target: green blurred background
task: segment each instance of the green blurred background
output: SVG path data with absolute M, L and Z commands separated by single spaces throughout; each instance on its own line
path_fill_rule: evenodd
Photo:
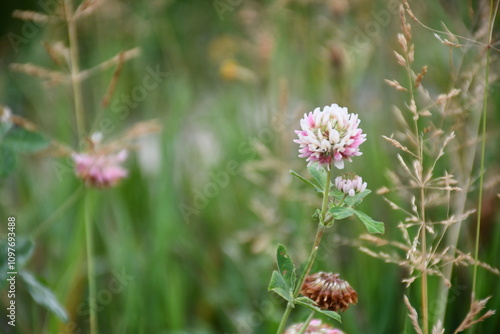
M 391 105 L 402 104 L 402 96 L 384 83 L 385 78 L 405 80 L 405 73 L 392 56 L 401 23 L 393 2 L 361 0 L 194 1 L 190 0 L 112 1 L 107 1 L 79 24 L 81 68 L 91 67 L 121 51 L 139 46 L 142 55 L 125 63 L 111 105 L 103 110 L 100 103 L 114 69 L 108 69 L 83 83 L 88 132 L 101 130 L 107 138 L 115 138 L 136 121 L 155 119 L 164 127 L 161 134 L 141 140 L 138 150 L 126 161 L 131 175 L 117 187 L 94 193 L 94 211 L 98 291 L 113 289 L 118 272 L 123 282 L 100 306 L 98 313 L 100 333 L 275 333 L 286 304 L 266 290 L 274 264 L 276 243 L 286 244 L 297 265 L 305 261 L 316 230 L 311 216 L 322 200 L 289 174 L 290 169 L 306 173 L 305 162 L 297 157 L 297 145 L 292 142 L 301 116 L 312 108 L 337 103 L 358 114 L 368 141 L 362 145 L 363 155 L 345 168 L 361 175 L 372 191 L 387 185 L 386 169 L 396 168 L 396 151 L 380 137 L 397 131 Z M 26 267 L 55 294 L 72 318 L 68 325 L 32 301 L 20 282 L 16 329 L 5 324 L 6 293 L 2 292 L 1 333 L 87 333 L 85 240 L 81 183 L 74 176 L 68 158 L 52 158 L 43 154 L 19 155 L 16 171 L 0 182 L 1 220 L 12 214 L 17 218 L 17 234 L 33 239 L 36 251 Z M 66 85 L 45 87 L 39 78 L 11 71 L 8 64 L 29 62 L 52 69 L 58 69 L 43 48 L 42 41 L 67 41 L 65 23 L 60 21 L 39 25 L 11 18 L 14 8 L 45 12 L 51 1 L 2 2 L 0 14 L 0 104 L 8 105 L 14 113 L 35 122 L 46 133 L 78 149 L 71 89 Z M 358 292 L 360 302 L 342 315 L 343 324 L 334 324 L 348 333 L 411 333 L 402 296 L 411 293 L 414 306 L 418 306 L 418 285 L 409 292 L 401 282 L 407 271 L 360 253 L 355 244 L 364 227 L 356 221 L 340 222 L 326 235 L 314 269 L 340 273 Z M 450 52 L 430 32 L 412 23 L 417 67 L 428 65 L 427 87 L 435 94 L 450 91 Z M 422 22 L 441 29 L 441 22 L 464 36 L 475 29 L 481 1 L 426 1 L 414 6 Z M 452 281 L 459 286 L 448 304 L 445 328 L 456 328 L 469 308 L 472 267 L 457 268 Z M 496 267 L 500 266 L 500 235 L 497 191 L 489 199 L 494 211 L 483 221 L 485 233 L 481 236 L 480 259 Z M 363 204 L 363 210 L 386 224 L 386 239 L 400 240 L 399 219 L 378 194 L 372 194 Z M 494 83 L 491 88 L 487 169 L 498 170 L 499 89 Z M 493 296 L 489 308 L 500 308 L 498 276 L 479 269 L 478 297 Z M 123 107 L 151 70 L 169 73 L 134 106 Z M 463 225 L 460 244 L 465 253 L 473 251 L 474 229 L 472 219 Z M 499 333 L 500 321 L 496 316 L 477 326 L 477 333 Z M 293 311 L 290 321 L 304 321 L 307 311 Z M 498 75 L 497 52 L 493 52 L 492 75 Z M 437 295 L 435 281 L 431 282 L 430 300 Z M 470 196 L 470 208 L 477 200 L 476 189 Z M 484 50 L 477 48 L 469 52 L 479 57 Z M 0 233 L 7 233 L 2 222 Z

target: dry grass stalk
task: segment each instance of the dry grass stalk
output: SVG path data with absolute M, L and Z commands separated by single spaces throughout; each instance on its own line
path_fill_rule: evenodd
M 495 314 L 495 310 L 489 310 L 482 315 L 475 319 L 486 306 L 486 304 L 491 297 L 488 297 L 479 301 L 475 300 L 473 301 L 470 310 L 467 314 L 464 320 L 460 325 L 455 331 L 455 334 L 463 331 L 471 327 L 476 323 L 481 322 Z
M 442 322 L 439 319 L 435 325 L 432 330 L 432 334 L 444 334 L 445 330 L 444 330 Z
M 422 69 L 420 73 L 417 76 L 415 84 L 415 88 L 417 88 L 419 87 L 421 82 L 423 78 L 427 72 L 427 65 L 425 65 Z
M 423 334 L 423 332 L 421 328 L 420 327 L 418 320 L 418 314 L 415 308 L 413 308 L 409 301 L 407 296 L 405 295 L 404 294 L 404 298 L 405 304 L 406 306 L 409 311 L 409 313 L 408 315 L 415 330 L 417 334 Z
M 115 70 L 110 81 L 108 88 L 102 100 L 101 105 L 105 108 L 108 106 L 111 99 L 114 93 L 116 86 L 117 83 L 122 70 L 124 61 L 124 54 L 122 51 L 119 55 L 119 60 Z
M 407 14 L 415 21 L 424 26 L 410 9 L 408 3 L 404 0 L 404 8 L 400 7 L 401 32 L 397 37 L 400 50 L 394 52 L 397 64 L 405 67 L 408 75 L 408 83 L 392 80 L 385 80 L 387 84 L 399 91 L 407 92 L 410 96 L 406 103 L 405 109 L 394 108 L 396 119 L 401 129 L 389 137 L 382 137 L 404 154 L 398 154 L 399 169 L 386 173 L 393 186 L 379 189 L 379 193 L 385 194 L 396 190 L 404 200 L 398 203 L 385 199 L 392 209 L 400 211 L 406 216 L 398 225 L 405 242 L 385 241 L 381 238 L 365 237 L 359 249 L 369 255 L 390 263 L 394 263 L 408 270 L 409 275 L 403 280 L 408 286 L 421 278 L 422 291 L 426 291 L 426 275 L 439 276 L 443 285 L 448 288 L 451 286 L 449 271 L 450 265 L 465 266 L 479 266 L 499 276 L 499 270 L 474 259 L 471 255 L 456 249 L 456 242 L 448 242 L 448 230 L 455 230 L 475 211 L 465 209 L 467 193 L 473 180 L 470 176 L 472 165 L 462 170 L 457 169 L 465 164 L 461 161 L 452 163 L 449 168 L 459 171 L 458 178 L 443 167 L 449 161 L 441 161 L 446 152 L 453 154 L 452 159 L 465 151 L 457 147 L 472 147 L 477 144 L 477 127 L 475 133 L 465 132 L 470 126 L 466 121 L 468 113 L 482 103 L 480 99 L 483 94 L 484 86 L 481 82 L 481 71 L 484 67 L 484 59 L 472 64 L 472 70 L 459 74 L 464 78 L 458 81 L 461 86 L 452 88 L 446 93 L 434 96 L 424 87 L 423 80 L 428 71 L 427 65 L 423 67 L 417 75 L 412 68 L 415 48 L 412 39 L 411 25 L 405 20 Z M 463 47 L 480 44 L 451 33 L 448 27 L 444 26 L 445 32 L 433 31 L 437 33 L 443 44 L 452 47 Z M 423 331 L 419 328 L 416 313 L 407 302 L 416 332 L 429 333 L 426 311 L 426 295 L 422 294 L 422 319 Z M 441 315 L 432 331 L 436 333 L 444 333 Z M 449 208 L 444 216 L 436 218 L 437 207 Z M 455 203 L 455 197 L 464 200 Z
M 102 0 L 84 0 L 77 8 L 74 13 L 72 17 L 72 20 L 78 20 L 82 18 L 86 17 L 90 15 L 104 3 L 104 1 Z
M 60 41 L 51 44 L 47 42 L 43 42 L 43 45 L 47 53 L 54 62 L 57 65 L 61 67 L 66 67 L 66 69 L 69 65 L 69 56 L 70 58 L 69 49 Z
M 12 17 L 26 21 L 32 21 L 36 23 L 44 24 L 48 22 L 50 18 L 49 16 L 36 12 L 32 11 L 14 10 L 13 14 L 12 12 Z
M 29 63 L 21 64 L 17 63 L 13 63 L 8 67 L 14 71 L 23 73 L 44 79 L 49 82 L 56 83 L 69 82 L 69 77 L 61 72 L 51 70 Z
M 401 91 L 409 91 L 401 85 L 397 80 L 391 80 L 385 79 L 385 82 L 390 86 L 395 88 L 396 90 Z
M 125 62 L 132 59 L 136 58 L 140 55 L 141 51 L 139 47 L 135 47 L 135 48 L 120 52 L 115 56 L 89 69 L 81 71 L 77 76 L 76 80 L 81 81 L 85 80 L 94 75 L 107 69 L 120 63 L 121 62 Z

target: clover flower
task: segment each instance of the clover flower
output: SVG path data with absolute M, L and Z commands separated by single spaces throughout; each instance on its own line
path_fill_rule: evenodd
M 335 185 L 337 189 L 348 195 L 352 197 L 357 193 L 363 192 L 365 189 L 366 191 L 367 183 L 362 181 L 362 177 L 356 175 L 352 173 L 347 173 L 341 176 L 340 176 L 335 179 Z
M 318 319 L 312 319 L 309 324 L 305 332 L 307 334 L 345 334 L 341 330 L 335 329 L 331 326 L 327 324 L 322 324 L 322 321 Z M 285 334 L 295 334 L 299 333 L 305 323 L 298 323 L 300 324 L 295 324 L 289 327 L 285 332 Z
M 330 106 L 325 106 L 323 110 L 317 108 L 308 114 L 304 114 L 304 118 L 300 122 L 302 129 L 295 131 L 299 137 L 294 142 L 300 144 L 299 157 L 305 157 L 309 165 L 317 161 L 320 166 L 327 166 L 328 170 L 332 163 L 339 169 L 343 169 L 345 160 L 351 161 L 351 157 L 363 154 L 359 151 L 359 147 L 366 139 L 366 134 L 362 134 L 362 129 L 358 128 L 360 121 L 357 114 L 348 113 L 348 109 L 340 107 L 335 103 Z
M 319 272 L 306 277 L 300 292 L 303 296 L 307 297 L 316 302 L 320 309 L 338 312 L 339 311 L 344 311 L 349 308 L 350 304 L 356 304 L 358 300 L 358 296 L 355 290 L 350 286 L 348 282 L 339 278 L 339 274 L 327 273 L 323 272 Z
M 71 157 L 75 164 L 75 174 L 88 185 L 98 188 L 109 187 L 116 185 L 119 181 L 128 175 L 127 170 L 121 166 L 128 156 L 127 150 L 123 149 L 117 152 L 111 152 L 105 149 L 97 150 L 95 148 L 100 142 L 102 138 L 102 135 L 98 133 L 93 135 L 90 140 L 91 146 L 91 151 L 84 153 L 73 153 Z

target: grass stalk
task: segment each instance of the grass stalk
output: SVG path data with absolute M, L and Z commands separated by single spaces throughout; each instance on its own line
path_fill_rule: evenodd
M 300 330 L 299 334 L 304 334 L 306 331 L 310 323 L 313 318 L 315 313 L 317 312 L 313 311 L 312 311 L 306 320 L 303 324 L 301 329 Z
M 83 97 L 81 83 L 78 77 L 80 72 L 79 63 L 79 55 L 78 36 L 76 22 L 73 18 L 73 7 L 72 0 L 65 0 L 64 4 L 69 40 L 70 62 L 71 80 L 73 93 L 78 135 L 80 142 L 85 134 L 85 116 L 83 104 Z
M 87 260 L 87 273 L 89 293 L 90 324 L 90 334 L 97 334 L 97 319 L 96 310 L 90 302 L 91 298 L 96 296 L 95 268 L 93 253 L 94 243 L 93 235 L 92 212 L 92 205 L 91 200 L 92 194 L 91 190 L 87 189 L 85 194 L 84 207 L 84 214 L 86 242 Z
M 421 203 L 421 217 L 422 221 L 421 236 L 422 259 L 423 263 L 422 274 L 421 286 L 422 300 L 422 316 L 423 328 L 424 334 L 428 334 L 429 332 L 428 304 L 428 295 L 427 272 L 427 267 L 426 250 L 427 250 L 425 218 L 425 207 L 424 203 L 425 199 L 425 195 L 424 186 L 422 185 L 420 189 Z
M 488 46 L 486 52 L 485 85 L 485 89 L 483 99 L 482 121 L 481 130 L 481 155 L 480 168 L 479 191 L 477 213 L 475 248 L 475 260 L 473 272 L 472 295 L 472 302 L 474 302 L 476 290 L 477 270 L 478 264 L 479 242 L 481 222 L 482 204 L 483 194 L 484 169 L 486 141 L 486 130 L 487 112 L 488 96 L 489 74 L 491 37 L 492 37 L 493 0 L 490 0 L 489 27 L 488 28 L 489 33 L 488 40 Z
M 426 223 L 425 210 L 425 188 L 423 171 L 424 165 L 424 159 L 423 140 L 419 133 L 418 118 L 413 114 L 413 122 L 415 134 L 415 138 L 418 146 L 418 161 L 421 173 L 420 178 L 420 212 L 422 225 L 420 230 L 421 244 L 422 264 L 421 273 L 422 271 L 421 286 L 422 311 L 423 333 L 425 334 L 429 334 L 428 303 L 427 257 Z M 408 79 L 408 86 L 410 97 L 412 102 L 416 104 L 413 86 L 414 85 L 412 75 L 411 64 L 409 56 L 407 52 L 405 55 L 406 59 L 406 68 Z
M 472 129 L 478 129 L 482 134 L 480 172 L 480 180 L 478 205 L 476 229 L 475 252 L 475 261 L 477 264 L 478 255 L 478 246 L 480 227 L 481 208 L 483 184 L 485 145 L 486 115 L 488 96 L 489 72 L 491 37 L 494 13 L 497 7 L 493 8 L 493 1 L 490 1 L 490 10 L 488 23 L 489 27 L 488 45 L 486 52 L 485 79 L 485 89 L 483 97 L 483 107 L 482 114 L 479 118 L 480 120 L 475 121 Z M 462 193 L 457 197 L 455 207 L 455 215 L 458 216 L 464 214 L 468 190 L 470 186 L 470 177 L 473 167 L 473 159 L 468 160 L 463 174 L 466 179 L 461 183 L 464 184 Z M 442 301 L 441 307 L 437 310 L 438 314 L 436 319 L 444 322 L 447 305 L 449 290 L 443 279 L 440 284 L 439 300 Z M 462 223 L 460 222 L 450 227 L 448 239 L 448 246 L 451 246 L 449 256 L 454 256 L 454 250 L 457 244 Z M 450 280 L 453 272 L 453 264 L 448 264 L 443 269 L 443 275 L 446 280 Z M 475 291 L 477 266 L 475 263 L 474 267 L 472 289 L 474 297 Z M 476 146 L 472 146 L 470 150 L 465 154 L 468 156 L 475 156 Z
M 64 5 L 69 41 L 71 80 L 74 100 L 74 104 L 79 143 L 81 147 L 85 133 L 85 117 L 83 101 L 83 97 L 81 83 L 78 77 L 80 73 L 79 60 L 79 55 L 78 36 L 76 22 L 74 19 L 73 0 L 65 0 Z M 90 312 L 90 334 L 97 334 L 97 317 L 95 308 L 90 303 L 91 298 L 96 295 L 95 268 L 93 253 L 94 242 L 93 240 L 91 200 L 92 192 L 89 190 L 85 190 L 84 213 L 87 259 L 87 270 L 89 298 Z

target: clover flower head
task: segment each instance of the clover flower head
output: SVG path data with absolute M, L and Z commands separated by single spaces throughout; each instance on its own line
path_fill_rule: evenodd
M 300 144 L 299 157 L 305 157 L 309 166 L 316 161 L 321 166 L 329 167 L 332 163 L 339 169 L 344 169 L 344 160 L 351 161 L 351 157 L 361 155 L 359 147 L 366 139 L 366 134 L 362 133 L 362 129 L 358 127 L 360 122 L 357 114 L 348 113 L 347 108 L 333 104 L 330 106 L 325 106 L 322 111 L 318 107 L 312 112 L 305 114 L 300 122 L 301 126 L 301 130 L 295 131 L 299 137 L 294 142 Z
M 365 189 L 366 191 L 367 183 L 363 181 L 361 177 L 352 173 L 345 173 L 344 175 L 340 176 L 335 179 L 335 185 L 337 189 L 348 195 L 352 197 L 357 193 L 363 192 Z
M 323 324 L 321 320 L 317 319 L 312 319 L 309 324 L 305 332 L 307 334 L 345 334 L 341 330 L 335 329 L 331 326 L 327 324 Z M 299 323 L 291 326 L 286 329 L 285 334 L 295 334 L 299 333 L 305 323 Z
M 315 301 L 320 309 L 338 312 L 339 311 L 344 311 L 349 308 L 350 304 L 356 304 L 358 300 L 358 296 L 355 290 L 351 287 L 349 283 L 339 278 L 339 274 L 327 273 L 323 272 L 319 272 L 306 277 L 300 292 L 303 296 L 307 297 Z
M 121 179 L 125 178 L 128 174 L 127 170 L 120 165 L 126 160 L 128 153 L 126 149 L 115 152 L 103 149 L 95 149 L 102 140 L 102 135 L 98 133 L 91 136 L 90 140 L 91 150 L 84 153 L 73 153 L 71 157 L 75 164 L 75 174 L 89 186 L 100 188 L 115 186 Z

